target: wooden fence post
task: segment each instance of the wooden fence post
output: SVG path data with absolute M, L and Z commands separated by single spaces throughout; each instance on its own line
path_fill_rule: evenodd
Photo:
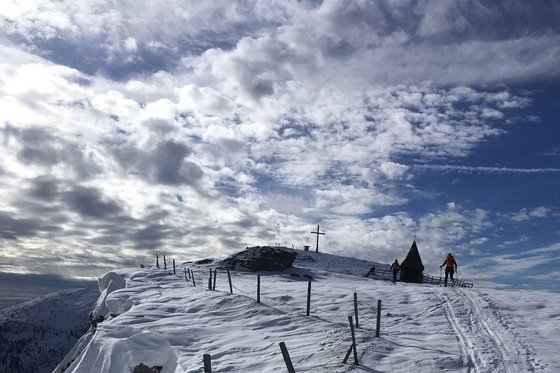
M 176 274 L 175 259 L 173 259 L 173 274 L 175 275 Z
M 287 348 L 284 342 L 281 342 L 279 343 L 286 366 L 289 373 L 295 373 Z
M 212 372 L 211 363 L 211 355 L 207 354 L 204 354 L 203 357 L 204 369 L 204 373 L 210 373 Z
M 164 269 L 167 269 L 166 264 L 166 259 L 165 255 L 163 255 L 164 265 Z
M 156 268 L 160 269 L 159 268 L 159 258 L 157 254 L 156 255 Z
M 212 290 L 212 269 L 210 269 L 210 272 L 208 280 L 208 289 L 211 290 Z
M 357 348 L 355 339 L 354 326 L 352 320 L 352 316 L 350 316 L 348 317 L 351 329 L 352 342 L 354 355 L 354 363 L 355 365 L 359 365 L 357 353 Z
M 311 281 L 308 281 L 307 301 L 307 305 L 306 314 L 308 317 L 310 314 L 310 310 L 311 292 Z
M 196 287 L 195 276 L 194 277 L 194 272 L 195 271 L 191 270 L 192 279 L 193 285 L 194 286 Z
M 217 269 L 215 269 L 214 272 L 213 283 L 212 290 L 215 291 L 216 287 L 216 281 L 217 273 Z
M 228 279 L 229 283 L 230 293 L 233 294 L 232 284 L 230 271 L 228 268 L 227 270 Z
M 260 303 L 260 275 L 257 275 L 257 303 Z
M 377 312 L 376 331 L 376 337 L 380 337 L 380 333 L 381 315 L 381 307 L 382 301 L 380 300 L 378 300 L 377 308 Z
M 185 281 L 188 282 L 187 273 L 187 268 L 184 268 L 184 271 Z
M 355 365 L 359 365 L 357 354 L 357 351 L 355 339 L 354 328 L 353 323 L 352 316 L 348 316 L 349 323 L 351 328 L 352 344 L 347 352 L 343 361 L 343 363 L 347 363 L 349 356 L 353 349 L 354 355 L 354 363 Z
M 357 293 L 357 292 L 354 292 L 354 306 L 355 320 L 355 324 L 356 328 L 359 328 L 358 310 Z

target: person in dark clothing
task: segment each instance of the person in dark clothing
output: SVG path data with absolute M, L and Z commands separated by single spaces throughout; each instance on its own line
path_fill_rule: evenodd
M 395 260 L 391 266 L 390 269 L 392 270 L 393 274 L 393 282 L 396 283 L 397 279 L 397 275 L 400 269 L 400 264 L 399 264 L 397 259 L 395 259 Z
M 454 278 L 453 278 L 455 271 L 457 268 L 457 264 L 452 254 L 450 253 L 449 253 L 443 263 L 440 267 L 441 268 L 445 267 L 445 286 L 447 286 L 448 277 L 450 278 L 452 283 L 454 282 Z

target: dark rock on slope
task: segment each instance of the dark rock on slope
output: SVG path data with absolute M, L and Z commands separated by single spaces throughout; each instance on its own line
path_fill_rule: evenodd
M 223 266 L 230 269 L 242 270 L 244 269 L 252 271 L 284 271 L 291 268 L 296 257 L 296 253 L 294 250 L 286 248 L 280 248 L 265 246 L 258 246 L 254 247 L 248 247 L 243 251 L 232 255 L 221 262 Z

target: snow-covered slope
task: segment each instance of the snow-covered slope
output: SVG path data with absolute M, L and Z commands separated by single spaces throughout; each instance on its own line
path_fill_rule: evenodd
M 164 269 L 122 269 L 108 273 L 99 280 L 101 293 L 95 312 L 107 319 L 84 336 L 60 365 L 58 371 L 66 367 L 68 372 L 132 372 L 140 363 L 150 367 L 161 367 L 162 373 L 203 372 L 203 354 L 211 355 L 213 372 L 281 372 L 287 369 L 278 343 L 285 342 L 296 372 L 356 372 L 352 353 L 346 365 L 342 362 L 352 343 L 348 316 L 355 316 L 354 292 L 357 298 L 359 324 L 355 330 L 360 371 L 377 372 L 560 372 L 560 357 L 555 350 L 560 340 L 560 294 L 539 292 L 468 288 L 447 288 L 419 284 L 393 283 L 362 277 L 374 265 L 379 268 L 386 265 L 319 253 L 297 251 L 291 267 L 280 272 L 260 271 L 260 304 L 256 303 L 257 274 L 227 260 L 211 261 L 204 264 L 184 263 L 175 275 Z M 377 301 L 382 300 L 381 336 L 375 337 Z M 218 271 L 215 292 L 208 289 L 210 268 Z M 306 316 L 308 277 L 312 278 L 310 316 Z M 242 259 L 259 257 L 259 249 L 241 254 Z M 225 266 L 230 266 L 233 290 L 231 295 Z M 185 274 L 186 267 L 194 273 L 196 285 Z
M 0 310 L 0 372 L 47 372 L 55 368 L 60 361 L 89 327 L 88 313 L 99 295 L 97 291 L 90 289 L 72 289 L 58 292 L 44 296 Z

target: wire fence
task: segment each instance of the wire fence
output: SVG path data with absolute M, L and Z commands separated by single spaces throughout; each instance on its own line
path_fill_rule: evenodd
M 223 283 L 224 275 L 226 271 L 222 269 L 219 277 L 222 282 L 217 292 L 228 292 L 232 289 L 234 293 L 244 297 L 257 298 L 257 303 L 259 303 L 260 293 L 265 294 L 273 294 L 277 295 L 282 289 L 288 291 L 292 296 L 296 293 L 302 297 L 305 292 L 304 287 L 292 289 L 285 288 L 285 284 L 275 281 L 264 281 L 262 289 L 259 285 L 261 284 L 260 277 L 267 278 L 271 276 L 263 276 L 253 273 L 248 273 L 238 272 L 233 281 L 231 281 L 231 276 L 227 275 L 227 279 L 231 284 L 231 289 Z M 300 357 L 294 361 L 298 372 L 312 372 L 321 370 L 326 371 L 342 364 L 347 364 L 339 354 L 330 355 L 327 359 L 322 359 L 313 361 L 307 360 L 315 355 L 314 353 L 304 357 Z M 183 268 L 185 282 L 193 286 L 196 282 L 203 288 L 207 288 L 212 291 L 216 291 L 216 277 L 217 270 L 208 268 L 204 270 L 196 265 L 194 265 L 189 268 Z M 268 363 L 265 361 L 255 361 L 254 363 L 244 367 L 250 371 L 262 371 L 263 366 Z M 204 372 L 212 372 L 212 358 L 210 354 L 204 354 Z M 285 313 L 294 312 L 299 313 L 298 309 L 293 309 L 293 305 L 283 307 L 278 304 L 269 304 L 274 308 L 278 309 Z M 279 355 L 282 354 L 289 372 L 291 371 L 289 367 L 291 362 L 286 346 L 284 344 L 285 351 L 278 350 Z M 343 328 L 345 324 L 342 322 L 334 322 L 339 333 L 344 334 Z M 293 282 L 304 285 L 304 281 L 285 279 L 289 282 Z M 267 301 L 271 301 L 274 303 L 284 298 L 270 299 L 266 297 Z M 372 333 L 373 330 L 369 328 L 362 328 L 363 332 Z M 340 346 L 340 352 L 345 351 L 348 346 Z M 318 320 L 330 322 L 333 320 L 326 320 L 320 317 Z M 355 342 L 351 345 L 351 349 L 356 349 Z M 354 307 L 357 307 L 358 302 L 354 301 Z M 309 286 L 307 291 L 311 293 L 311 287 Z M 168 272 L 176 274 L 175 268 L 172 272 Z M 301 311 L 301 316 L 305 313 Z M 309 302 L 307 306 L 309 310 Z
M 385 269 L 376 269 L 371 271 L 365 276 L 370 278 L 379 279 L 392 279 L 393 272 L 389 269 Z M 438 285 L 445 284 L 445 278 L 441 276 L 438 277 L 423 273 L 422 272 L 419 283 Z M 467 282 L 457 279 L 450 280 L 449 278 L 448 282 L 454 286 L 463 287 L 473 287 L 473 283 Z M 398 281 L 401 281 L 400 272 L 397 278 Z
M 235 285 L 232 281 L 228 270 L 229 289 L 226 290 L 246 297 L 251 297 L 255 295 L 257 299 L 257 303 L 260 303 L 261 288 L 260 287 L 260 275 L 256 275 L 257 281 L 255 281 L 255 274 L 251 274 L 247 273 L 235 278 Z M 205 278 L 208 282 L 208 289 L 212 291 L 216 291 L 216 283 L 217 269 L 213 269 L 207 268 L 208 272 L 202 272 L 200 267 L 196 266 L 184 267 L 185 281 L 189 284 L 196 286 L 197 281 L 202 287 L 206 286 Z M 298 368 L 298 372 L 308 372 L 331 368 L 340 357 L 335 356 L 327 361 L 322 361 L 318 364 L 302 364 L 301 359 L 297 360 L 295 364 L 301 364 Z M 393 271 L 383 268 L 375 269 L 375 267 L 363 276 L 375 279 L 391 280 L 393 277 Z M 419 282 L 429 284 L 442 284 L 446 281 L 441 277 L 437 277 L 426 274 L 422 274 Z M 349 316 L 352 329 L 356 326 L 358 329 L 358 302 L 356 298 L 356 293 L 354 293 L 355 325 Z M 375 332 L 375 337 L 379 337 L 380 322 L 381 316 L 380 312 L 381 306 L 381 300 L 378 300 L 377 311 L 377 324 Z M 355 364 L 357 364 L 357 351 L 356 342 L 353 340 L 346 357 L 342 363 L 346 364 L 349 354 L 353 349 L 355 358 Z M 212 372 L 210 354 L 204 354 L 205 358 L 204 363 L 204 372 Z M 466 287 L 472 287 L 474 284 L 455 279 L 452 282 L 453 286 Z M 284 344 L 283 357 L 290 372 L 291 361 L 285 345 Z M 263 362 L 255 362 L 250 368 L 255 368 L 262 366 Z M 167 263 L 164 255 L 163 260 L 164 268 L 167 269 Z M 175 261 L 173 259 L 173 274 L 176 274 Z M 160 268 L 158 258 L 156 258 L 156 267 Z M 226 292 L 224 284 L 219 290 Z M 308 296 L 310 298 L 311 286 L 309 286 L 309 292 Z M 307 304 L 308 309 L 307 316 L 309 316 L 309 303 Z M 256 294 L 254 290 L 256 286 Z M 196 274 L 194 269 L 197 269 Z

